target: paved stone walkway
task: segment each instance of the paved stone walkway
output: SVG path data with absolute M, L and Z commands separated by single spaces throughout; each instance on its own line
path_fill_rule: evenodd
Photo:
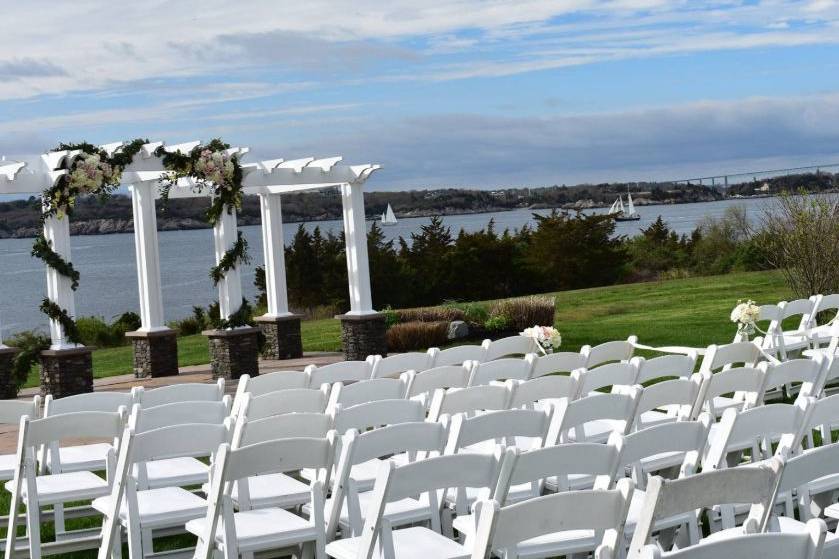
M 135 386 L 143 386 L 147 388 L 152 388 L 181 383 L 192 383 L 213 382 L 209 364 L 193 366 L 181 367 L 179 375 L 167 377 L 138 379 L 131 374 L 94 379 L 94 391 L 128 391 Z M 301 359 L 279 360 L 260 360 L 259 369 L 261 374 L 285 370 L 294 370 L 301 371 L 309 364 L 324 365 L 343 360 L 343 353 L 333 352 L 314 352 L 305 354 Z M 14 453 L 16 450 L 18 427 L 9 425 L 0 425 L 0 454 Z M 19 399 L 29 399 L 40 392 L 38 387 L 22 389 L 19 395 Z M 235 393 L 238 380 L 227 381 L 225 388 L 226 393 L 231 394 Z M 66 441 L 68 445 L 75 441 Z

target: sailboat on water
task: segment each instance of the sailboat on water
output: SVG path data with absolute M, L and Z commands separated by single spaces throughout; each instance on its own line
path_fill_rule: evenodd
M 622 196 L 619 195 L 618 199 L 613 203 L 609 210 L 608 214 L 612 216 L 617 221 L 635 221 L 640 220 L 640 215 L 636 212 L 630 192 L 627 192 L 628 202 L 626 206 L 624 206 Z
M 386 211 L 382 214 L 380 223 L 384 226 L 397 225 L 397 220 L 390 204 L 388 204 Z

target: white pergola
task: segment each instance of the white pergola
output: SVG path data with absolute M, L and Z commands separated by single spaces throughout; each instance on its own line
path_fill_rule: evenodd
M 244 193 L 260 196 L 268 305 L 267 318 L 290 316 L 287 297 L 281 207 L 281 194 L 340 187 L 342 197 L 350 302 L 349 316 L 374 315 L 370 287 L 362 184 L 380 166 L 371 164 L 344 165 L 341 157 L 321 158 L 308 157 L 294 160 L 275 159 L 242 164 Z M 155 204 L 159 195 L 159 182 L 168 172 L 155 152 L 161 145 L 165 151 L 188 153 L 199 141 L 171 145 L 155 142 L 145 144 L 122 174 L 122 183 L 128 185 L 132 199 L 142 333 L 166 330 L 163 310 Z M 56 170 L 79 151 L 47 152 L 28 161 L 0 161 L 0 194 L 38 194 L 55 183 L 67 170 Z M 227 318 L 240 307 L 242 299 L 241 277 L 238 268 L 228 272 L 218 285 L 221 317 Z M 44 222 L 44 233 L 55 251 L 67 261 L 71 261 L 69 220 L 50 217 Z M 235 208 L 225 212 L 214 228 L 216 263 L 237 240 L 237 221 Z M 75 302 L 69 279 L 48 268 L 47 273 L 48 297 L 75 317 Z M 208 191 L 198 192 L 192 179 L 182 179 L 170 190 L 170 198 L 209 196 Z M 70 348 L 60 323 L 50 320 L 52 349 Z M 227 151 L 242 158 L 249 152 L 248 148 L 233 147 Z M 121 142 L 100 146 L 111 153 L 124 146 Z

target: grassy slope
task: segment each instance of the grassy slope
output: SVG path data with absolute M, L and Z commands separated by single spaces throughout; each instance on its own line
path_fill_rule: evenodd
M 575 350 L 584 344 L 624 338 L 631 334 L 637 334 L 642 343 L 665 345 L 688 345 L 696 347 L 730 340 L 734 330 L 727 318 L 738 298 L 751 298 L 761 304 L 790 298 L 791 294 L 777 272 L 752 272 L 726 275 L 613 286 L 562 292 L 557 293 L 557 313 L 556 324 L 563 336 L 563 349 Z M 304 351 L 340 351 L 340 322 L 333 319 L 302 322 Z M 94 373 L 96 378 L 131 373 L 131 346 L 98 350 L 94 352 Z M 182 366 L 202 364 L 209 362 L 206 338 L 199 334 L 178 339 L 179 362 Z M 27 386 L 37 386 L 38 379 L 36 369 L 30 376 Z

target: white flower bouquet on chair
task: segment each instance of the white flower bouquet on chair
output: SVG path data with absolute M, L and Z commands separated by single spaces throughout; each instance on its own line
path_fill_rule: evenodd
M 541 350 L 547 354 L 559 349 L 562 340 L 560 332 L 555 328 L 551 326 L 543 326 L 535 325 L 520 332 L 520 335 L 534 339 Z
M 747 340 L 750 335 L 754 334 L 756 326 L 756 322 L 760 319 L 760 307 L 752 300 L 743 301 L 738 299 L 738 303 L 732 311 L 730 317 L 731 321 L 737 324 L 737 334 L 743 337 Z

